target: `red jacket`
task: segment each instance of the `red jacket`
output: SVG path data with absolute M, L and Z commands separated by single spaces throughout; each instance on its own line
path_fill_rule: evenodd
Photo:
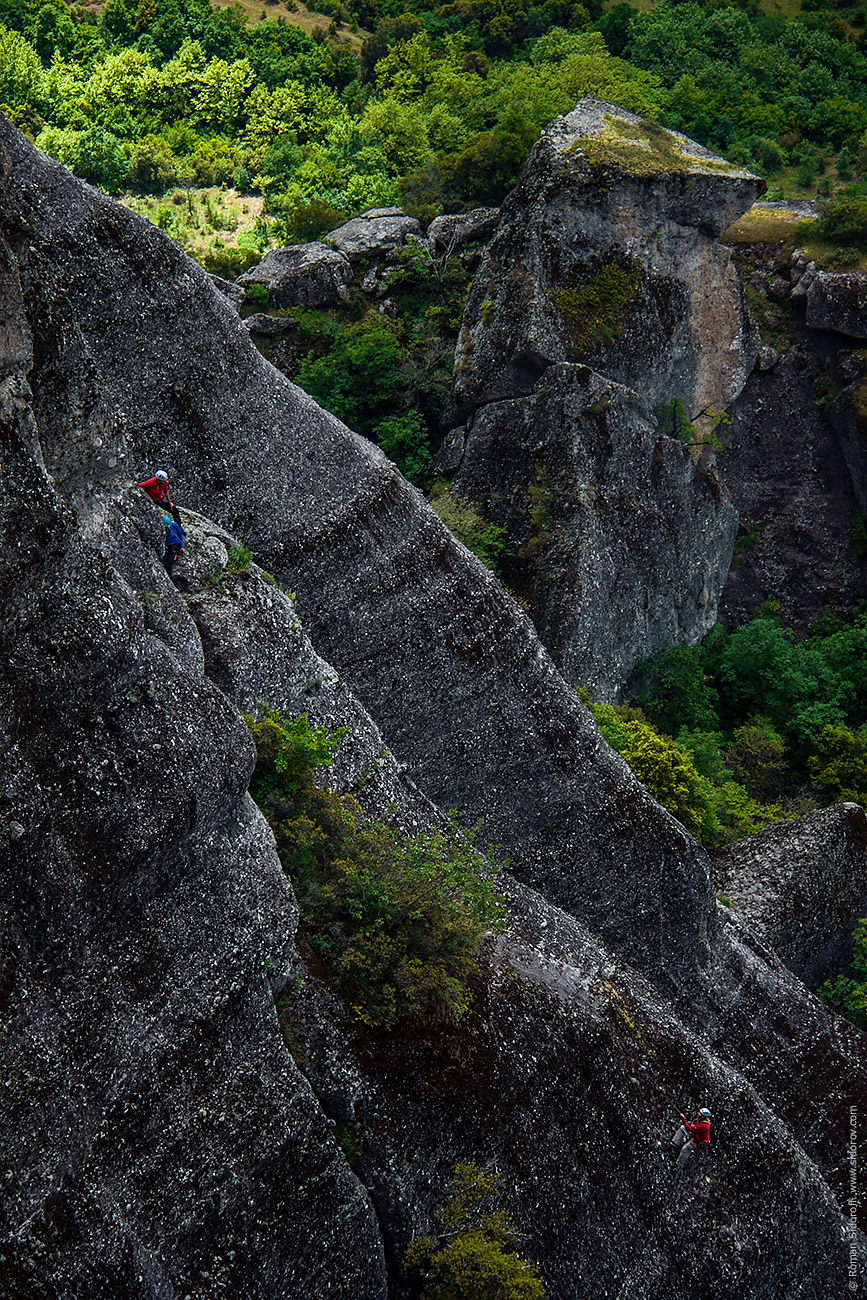
M 162 499 L 170 500 L 168 481 L 161 481 L 154 477 L 139 484 L 139 485 L 153 501 L 159 503 Z
M 699 1116 L 692 1124 L 684 1119 L 684 1127 L 696 1143 L 704 1143 L 709 1144 L 710 1140 L 710 1121 Z

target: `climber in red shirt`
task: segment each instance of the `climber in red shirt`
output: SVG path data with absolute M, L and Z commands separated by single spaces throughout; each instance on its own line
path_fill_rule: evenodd
M 168 509 L 176 523 L 180 526 L 180 517 L 171 499 L 169 490 L 167 473 L 163 470 L 158 470 L 152 478 L 139 483 L 139 486 L 143 489 L 153 502 Z
M 673 1145 L 680 1148 L 678 1159 L 678 1167 L 684 1168 L 698 1147 L 710 1144 L 710 1125 L 711 1113 L 709 1109 L 703 1107 L 693 1123 L 686 1120 L 685 1116 L 681 1115 L 682 1124 L 672 1139 Z

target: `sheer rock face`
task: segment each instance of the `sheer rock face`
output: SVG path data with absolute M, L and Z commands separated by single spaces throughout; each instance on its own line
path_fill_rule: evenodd
M 694 643 L 712 627 L 732 554 L 738 516 L 717 480 L 710 446 L 696 446 L 711 431 L 707 420 L 692 428 L 687 414 L 724 406 L 739 393 L 754 363 L 759 343 L 730 253 L 713 238 L 751 203 L 764 184 L 689 141 L 600 101 L 588 100 L 543 131 L 516 190 L 508 198 L 468 300 L 457 352 L 452 414 L 465 420 L 446 437 L 437 467 L 493 522 L 507 529 L 510 552 L 518 556 L 513 580 L 530 603 L 541 637 L 566 677 L 604 699 L 615 699 L 639 663 L 677 644 Z M 653 408 L 675 403 L 661 424 Z
M 144 475 L 158 463 L 177 481 L 176 496 L 241 537 L 279 579 L 298 593 L 298 609 L 320 653 L 340 671 L 418 787 L 441 808 L 456 808 L 467 824 L 484 818 L 487 833 L 512 858 L 516 874 L 591 921 L 609 942 L 664 981 L 689 980 L 707 959 L 714 915 L 707 856 L 650 797 L 601 739 L 589 715 L 557 672 L 526 617 L 481 563 L 460 545 L 376 447 L 350 432 L 266 363 L 208 277 L 152 226 L 69 176 L 6 126 L 0 138 L 4 200 L 2 222 L 11 231 L 26 224 L 24 279 L 29 318 L 42 344 L 33 373 L 43 451 L 49 471 L 73 499 Z
M 4 908 L 0 945 L 0 1058 L 3 1062 L 0 1140 L 7 1168 L 0 1213 L 3 1292 L 11 1300 L 160 1298 L 224 1291 L 243 1297 L 295 1294 L 383 1298 L 385 1279 L 377 1225 L 366 1194 L 346 1166 L 313 1095 L 283 1047 L 268 982 L 287 979 L 298 911 L 277 862 L 270 831 L 245 793 L 255 754 L 238 712 L 204 676 L 199 636 L 159 561 L 163 531 L 158 514 L 140 493 L 94 492 L 85 503 L 66 500 L 45 470 L 26 380 L 14 350 L 5 349 L 0 399 L 3 624 L 0 663 L 0 879 Z M 5 245 L 4 315 L 27 337 L 21 295 L 12 293 L 13 256 Z
M 858 1260 L 861 1250 L 813 1163 L 748 1081 L 693 1032 L 683 1027 L 648 985 L 618 963 L 576 922 L 527 889 L 511 885 L 506 932 L 488 944 L 484 956 L 484 994 L 472 1032 L 445 1046 L 433 1069 L 428 1048 L 411 1039 L 369 1050 L 328 992 L 311 977 L 297 1005 L 296 1027 L 314 1089 L 357 1138 L 357 1168 L 377 1204 L 394 1276 L 399 1279 L 403 1248 L 414 1233 L 436 1233 L 435 1206 L 445 1200 L 455 1163 L 468 1158 L 503 1175 L 504 1201 L 526 1234 L 521 1250 L 542 1270 L 549 1300 L 633 1294 L 645 1300 L 690 1300 L 694 1297 L 823 1297 L 845 1291 L 849 1241 Z M 670 1140 L 681 1109 L 693 1113 L 702 1104 L 713 1110 L 712 1147 L 683 1174 L 676 1168 Z M 863 1086 L 839 1048 L 828 1052 L 851 1088 Z M 744 991 L 750 1012 L 756 1008 L 752 978 Z M 780 972 L 777 985 L 799 988 L 793 976 Z M 752 1027 L 763 1043 L 768 1028 L 761 1020 Z M 789 1026 L 780 1018 L 780 1052 Z M 745 1245 L 745 1225 L 760 1248 Z M 818 1006 L 819 1021 L 831 1020 Z
M 314 725 L 325 726 L 331 734 L 347 729 L 336 749 L 327 776 L 332 789 L 358 792 L 368 815 L 380 818 L 397 817 L 402 827 L 413 834 L 448 822 L 445 817 L 408 779 L 384 743 L 381 733 L 335 669 L 316 653 L 302 627 L 291 597 L 254 563 L 242 573 L 233 573 L 228 556 L 236 540 L 210 520 L 183 512 L 187 549 L 175 572 L 185 603 L 200 637 L 208 676 L 243 713 L 257 715 L 263 704 L 291 719 L 305 712 Z
M 314 242 L 270 251 L 261 263 L 238 278 L 236 284 L 245 290 L 254 283 L 266 287 L 272 305 L 281 308 L 300 306 L 324 306 L 331 305 L 346 297 L 353 273 L 350 263 L 342 253 L 321 243 Z
M 757 198 L 765 184 L 686 139 L 600 100 L 584 100 L 568 115 L 551 123 L 535 146 L 519 184 L 502 206 L 500 223 L 469 295 L 457 351 L 453 400 L 455 422 L 484 403 L 529 394 L 550 363 L 581 360 L 620 383 L 638 390 L 654 408 L 678 399 L 688 414 L 725 406 L 739 393 L 754 363 L 759 343 L 729 252 L 713 239 Z
M 717 879 L 737 913 L 810 987 L 816 988 L 849 964 L 854 923 L 867 914 L 867 816 L 857 804 L 844 804 L 792 822 L 780 823 L 731 847 L 717 859 Z
M 665 436 L 642 398 L 582 366 L 559 364 L 550 368 L 534 397 L 488 404 L 476 412 L 457 458 L 454 490 L 474 501 L 483 501 L 486 516 L 508 531 L 511 552 L 523 555 L 533 574 L 533 618 L 543 640 L 567 679 L 588 688 L 594 699 L 613 699 L 638 663 L 673 645 L 696 641 L 713 627 L 737 529 L 737 514 L 722 490 L 710 463 L 696 463 L 681 439 Z
M 745 931 L 713 912 L 706 855 L 648 796 L 607 748 L 517 608 L 381 456 L 265 365 L 217 289 L 156 230 L 50 164 L 0 119 L 0 216 L 3 319 L 3 633 L 0 696 L 4 772 L 0 819 L 5 898 L 0 975 L 4 1072 L 0 1138 L 16 1172 L 0 1216 L 18 1299 L 214 1296 L 383 1298 L 382 1243 L 369 1201 L 332 1139 L 321 1108 L 361 1125 L 362 1164 L 389 1249 L 398 1259 L 412 1226 L 427 1226 L 457 1158 L 497 1164 L 554 1300 L 608 1294 L 610 1278 L 647 1297 L 719 1296 L 817 1300 L 842 1284 L 853 1238 L 842 1209 L 846 1101 L 865 1092 L 863 1036 L 839 1024 Z M 435 823 L 426 795 L 486 822 L 519 871 L 597 926 L 622 953 L 610 957 L 581 924 L 526 888 L 508 885 L 509 921 L 478 981 L 478 1025 L 464 1064 L 416 1039 L 397 1041 L 389 1058 L 348 1040 L 339 1008 L 310 983 L 309 1089 L 281 1047 L 266 975 L 287 977 L 296 912 L 265 828 L 244 794 L 253 752 L 237 711 L 261 700 L 354 729 L 334 771 L 342 786 L 364 782 L 375 812 L 387 799 L 410 828 Z M 189 551 L 173 588 L 160 566 L 160 515 L 129 483 L 165 463 L 180 504 L 202 503 L 232 531 L 189 517 Z M 709 1102 L 720 1123 L 711 1162 L 680 1178 L 665 1147 L 678 1110 Z M 317 646 L 341 669 L 328 669 L 301 633 L 292 604 L 257 567 L 229 575 L 228 551 L 239 534 L 291 588 Z M 380 728 L 425 795 L 380 747 Z M 639 961 L 657 988 L 624 966 Z
M 830 413 L 833 426 L 841 452 L 848 468 L 858 505 L 862 512 L 867 512 L 867 379 L 862 377 L 845 388 L 831 404 Z

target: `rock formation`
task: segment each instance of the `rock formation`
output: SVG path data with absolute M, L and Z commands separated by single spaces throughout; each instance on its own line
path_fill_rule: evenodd
M 258 265 L 238 278 L 237 284 L 245 289 L 252 284 L 262 285 L 268 292 L 270 303 L 279 308 L 302 306 L 329 306 L 345 297 L 352 278 L 352 267 L 343 253 L 315 242 L 270 251 Z
M 502 205 L 500 223 L 469 297 L 457 353 L 454 404 L 456 413 L 467 414 L 488 402 L 530 394 L 545 368 L 553 362 L 581 361 L 617 382 L 637 389 L 653 408 L 679 400 L 688 416 L 727 405 L 743 386 L 759 345 L 729 252 L 714 240 L 764 189 L 763 182 L 686 139 L 602 101 L 586 100 L 546 129 L 533 150 L 519 185 Z
M 859 352 L 840 346 L 844 340 L 828 331 L 812 330 L 804 321 L 808 288 L 819 269 L 792 243 L 798 222 L 817 213 L 797 205 L 760 204 L 725 234 L 763 329 L 767 347 L 778 359 L 766 369 L 759 363 L 729 411 L 730 422 L 720 430 L 723 451 L 718 457 L 720 477 L 740 516 L 740 537 L 720 606 L 720 619 L 731 629 L 750 618 L 770 598 L 777 604 L 782 621 L 806 635 L 819 616 L 829 612 L 845 617 L 863 596 L 864 562 L 854 543 L 859 499 L 867 502 L 867 461 L 859 465 L 861 438 L 856 411 L 865 363 Z M 838 398 L 828 403 L 829 394 L 842 389 Z
M 867 276 L 856 272 L 831 272 L 822 270 L 817 272 L 811 280 L 806 292 L 806 324 L 812 328 L 832 330 L 860 340 L 867 339 Z
M 867 1088 L 864 1037 L 826 1012 L 745 927 L 713 904 L 707 855 L 647 794 L 607 747 L 518 607 L 377 450 L 326 414 L 265 362 L 216 286 L 156 229 L 50 163 L 0 117 L 0 261 L 4 640 L 0 681 L 4 898 L 1 1140 L 15 1170 L 0 1216 L 6 1288 L 14 1299 L 60 1295 L 168 1300 L 183 1296 L 383 1298 L 413 1228 L 428 1226 L 458 1157 L 496 1164 L 552 1300 L 630 1292 L 654 1300 L 714 1296 L 819 1299 L 844 1289 L 851 1257 L 863 1275 L 867 1260 L 844 1205 L 847 1106 Z M 508 926 L 481 954 L 475 1030 L 466 1043 L 367 1042 L 313 970 L 298 1010 L 309 1079 L 293 1064 L 280 1039 L 270 990 L 299 969 L 293 896 L 277 867 L 269 833 L 244 793 L 254 757 L 239 712 L 267 694 L 273 704 L 353 726 L 338 778 L 351 785 L 363 771 L 374 812 L 387 800 L 409 828 L 431 824 L 451 805 L 505 846 L 520 883 L 507 881 Z M 161 569 L 159 516 L 131 483 L 159 461 L 170 472 L 179 500 L 199 509 L 178 590 Z M 677 1110 L 708 1102 L 718 1115 L 720 1137 L 709 1160 L 680 1180 L 666 1145 Z M 230 574 L 227 550 L 239 537 L 297 598 L 297 608 L 261 568 Z M 358 1178 L 333 1138 L 326 1115 L 359 1126 Z
M 614 699 L 636 665 L 658 650 L 698 639 L 712 629 L 737 530 L 737 518 L 711 466 L 696 465 L 683 441 L 662 434 L 652 411 L 635 392 L 615 384 L 587 367 L 563 363 L 551 366 L 533 397 L 490 403 L 477 412 L 468 431 L 453 430 L 440 463 L 453 454 L 456 466 L 455 489 L 474 501 L 482 501 L 489 516 L 507 528 L 511 545 L 534 576 L 532 614 L 548 649 L 568 680 L 587 687 L 595 699 Z
M 814 989 L 850 965 L 853 925 L 867 914 L 867 816 L 857 804 L 842 804 L 795 821 L 781 823 L 728 848 L 716 861 L 717 887 L 724 891 L 731 905 L 757 935 L 774 950 L 786 964 Z
M 509 196 L 468 300 L 457 353 L 452 412 L 466 421 L 447 434 L 438 468 L 497 525 L 505 527 L 518 560 L 512 580 L 529 600 L 540 635 L 569 681 L 587 686 L 595 698 L 613 699 L 640 662 L 674 645 L 694 642 L 712 628 L 731 556 L 738 520 L 712 466 L 707 421 L 694 426 L 688 416 L 727 405 L 739 392 L 756 359 L 758 340 L 729 251 L 712 238 L 755 199 L 763 183 L 686 140 L 600 101 L 588 100 L 543 131 L 516 190 Z
M 420 223 L 397 208 L 370 209 L 324 236 L 326 241 L 354 264 L 366 259 L 379 258 L 405 244 L 410 236 L 418 238 L 423 234 Z

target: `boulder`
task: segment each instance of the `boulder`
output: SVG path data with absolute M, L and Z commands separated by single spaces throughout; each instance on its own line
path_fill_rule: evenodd
M 260 284 L 268 290 L 271 304 L 276 307 L 329 306 L 345 298 L 352 279 L 352 269 L 347 259 L 333 248 L 315 242 L 271 251 L 258 265 L 240 277 L 237 283 L 242 286 Z
M 853 925 L 867 914 L 867 816 L 859 805 L 847 803 L 789 822 L 779 823 L 730 847 L 716 858 L 717 887 L 724 892 L 732 908 L 779 957 L 813 989 L 845 970 L 851 958 Z
M 435 218 L 428 227 L 426 236 L 431 249 L 435 256 L 447 255 L 468 243 L 477 243 L 487 240 L 496 228 L 501 209 L 481 207 L 468 212 L 457 214 L 448 214 Z
M 568 681 L 585 686 L 596 700 L 613 700 L 638 664 L 673 645 L 695 642 L 713 628 L 739 522 L 710 465 L 696 460 L 681 438 L 664 435 L 643 399 L 583 366 L 552 364 L 534 397 L 487 404 L 475 413 L 462 447 L 451 433 L 439 458 L 440 473 L 452 467 L 454 491 L 482 505 L 484 515 L 508 530 L 509 548 L 530 576 L 533 622 Z
M 780 357 L 776 349 L 768 345 L 763 345 L 759 350 L 756 361 L 756 369 L 762 373 L 772 370 L 778 364 Z
M 812 328 L 832 330 L 859 339 L 867 339 L 867 276 L 856 272 L 831 272 L 822 270 L 816 272 L 806 285 L 806 323 Z M 805 273 L 799 284 L 799 288 L 803 288 L 809 276 Z
M 217 275 L 211 274 L 210 279 L 218 290 L 237 311 L 243 304 L 246 294 L 244 286 L 228 281 Z
M 550 124 L 534 147 L 519 183 L 503 204 L 498 230 L 488 246 L 468 299 L 457 349 L 452 423 L 485 403 L 529 394 L 549 364 L 580 360 L 616 381 L 639 391 L 653 408 L 679 400 L 687 415 L 725 406 L 741 391 L 760 344 L 730 253 L 714 240 L 765 188 L 763 181 L 686 139 L 601 100 L 582 100 L 574 111 Z
M 353 264 L 366 259 L 383 259 L 396 248 L 405 244 L 411 234 L 421 239 L 422 231 L 420 223 L 397 208 L 376 208 L 365 212 L 329 233 L 323 239 Z
M 273 338 L 282 336 L 296 327 L 298 322 L 293 317 L 286 317 L 276 316 L 265 313 L 258 313 L 244 318 L 243 323 L 248 332 L 263 337 Z

